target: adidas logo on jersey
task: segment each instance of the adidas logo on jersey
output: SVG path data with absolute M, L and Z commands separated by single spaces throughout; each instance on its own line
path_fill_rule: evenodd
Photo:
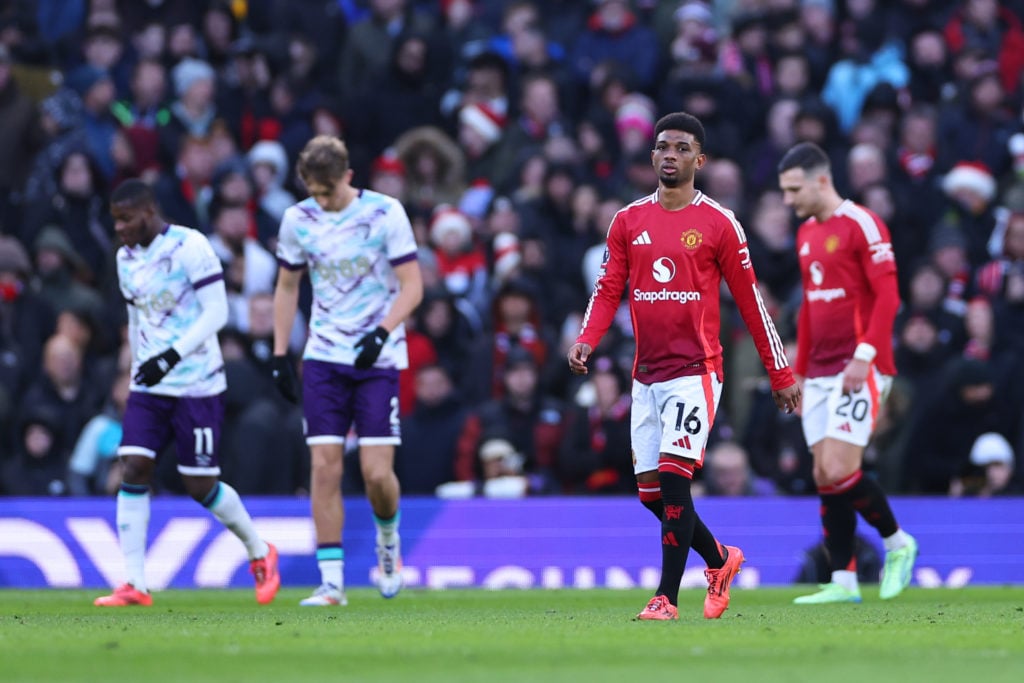
M 633 245 L 650 245 L 652 242 L 647 231 L 645 229 L 641 234 L 636 237 L 632 242 Z
M 688 436 L 683 436 L 675 441 L 673 444 L 676 448 L 691 450 L 691 444 Z
M 852 430 L 849 422 L 844 423 L 838 427 L 838 431 L 840 431 L 850 433 L 852 432 Z
M 810 254 L 810 249 L 809 245 L 806 241 L 801 247 L 799 251 L 799 256 L 804 256 Z

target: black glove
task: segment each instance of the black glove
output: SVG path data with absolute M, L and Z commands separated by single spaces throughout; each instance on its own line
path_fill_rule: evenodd
M 141 364 L 134 378 L 135 383 L 148 387 L 152 387 L 158 384 L 181 359 L 179 353 L 172 347 L 159 354 L 148 359 Z
M 355 348 L 361 349 L 353 365 L 358 369 L 368 369 L 373 366 L 379 355 L 390 333 L 385 328 L 378 326 L 371 332 L 366 335 L 356 343 Z
M 291 403 L 298 403 L 298 381 L 295 372 L 294 366 L 288 357 L 283 355 L 276 355 L 272 357 L 272 375 L 274 383 L 281 395 Z

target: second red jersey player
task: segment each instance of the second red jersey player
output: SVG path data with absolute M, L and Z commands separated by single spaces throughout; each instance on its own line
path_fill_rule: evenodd
M 796 372 L 799 376 L 816 377 L 840 374 L 860 343 L 870 344 L 876 351 L 874 362 L 880 373 L 891 376 L 896 374 L 891 341 L 893 317 L 899 303 L 895 277 L 896 269 L 889 232 L 885 224 L 867 209 L 846 199 L 828 219 L 820 222 L 812 216 L 800 226 L 797 236 L 798 253 L 804 285 L 804 300 L 798 318 Z M 874 315 L 876 306 L 885 309 L 886 314 Z

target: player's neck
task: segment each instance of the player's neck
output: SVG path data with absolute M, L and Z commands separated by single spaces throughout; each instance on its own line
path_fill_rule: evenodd
M 693 184 L 691 183 L 684 186 L 671 188 L 660 185 L 657 192 L 659 204 L 665 209 L 671 211 L 677 211 L 690 205 L 695 199 L 697 192 Z
M 824 197 L 820 209 L 814 213 L 814 217 L 819 223 L 824 222 L 831 218 L 839 207 L 845 200 L 836 193 L 832 192 Z

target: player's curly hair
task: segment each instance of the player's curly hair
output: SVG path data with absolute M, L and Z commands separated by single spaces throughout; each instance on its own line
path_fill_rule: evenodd
M 299 157 L 297 167 L 298 174 L 305 184 L 313 183 L 330 188 L 344 177 L 349 168 L 349 153 L 345 144 L 340 138 L 330 135 L 318 135 L 311 139 L 306 145 Z
M 675 130 L 691 133 L 698 144 L 703 149 L 705 145 L 705 131 L 703 125 L 697 117 L 685 112 L 674 112 L 664 116 L 657 121 L 654 132 L 655 138 L 663 131 L 668 130 Z

